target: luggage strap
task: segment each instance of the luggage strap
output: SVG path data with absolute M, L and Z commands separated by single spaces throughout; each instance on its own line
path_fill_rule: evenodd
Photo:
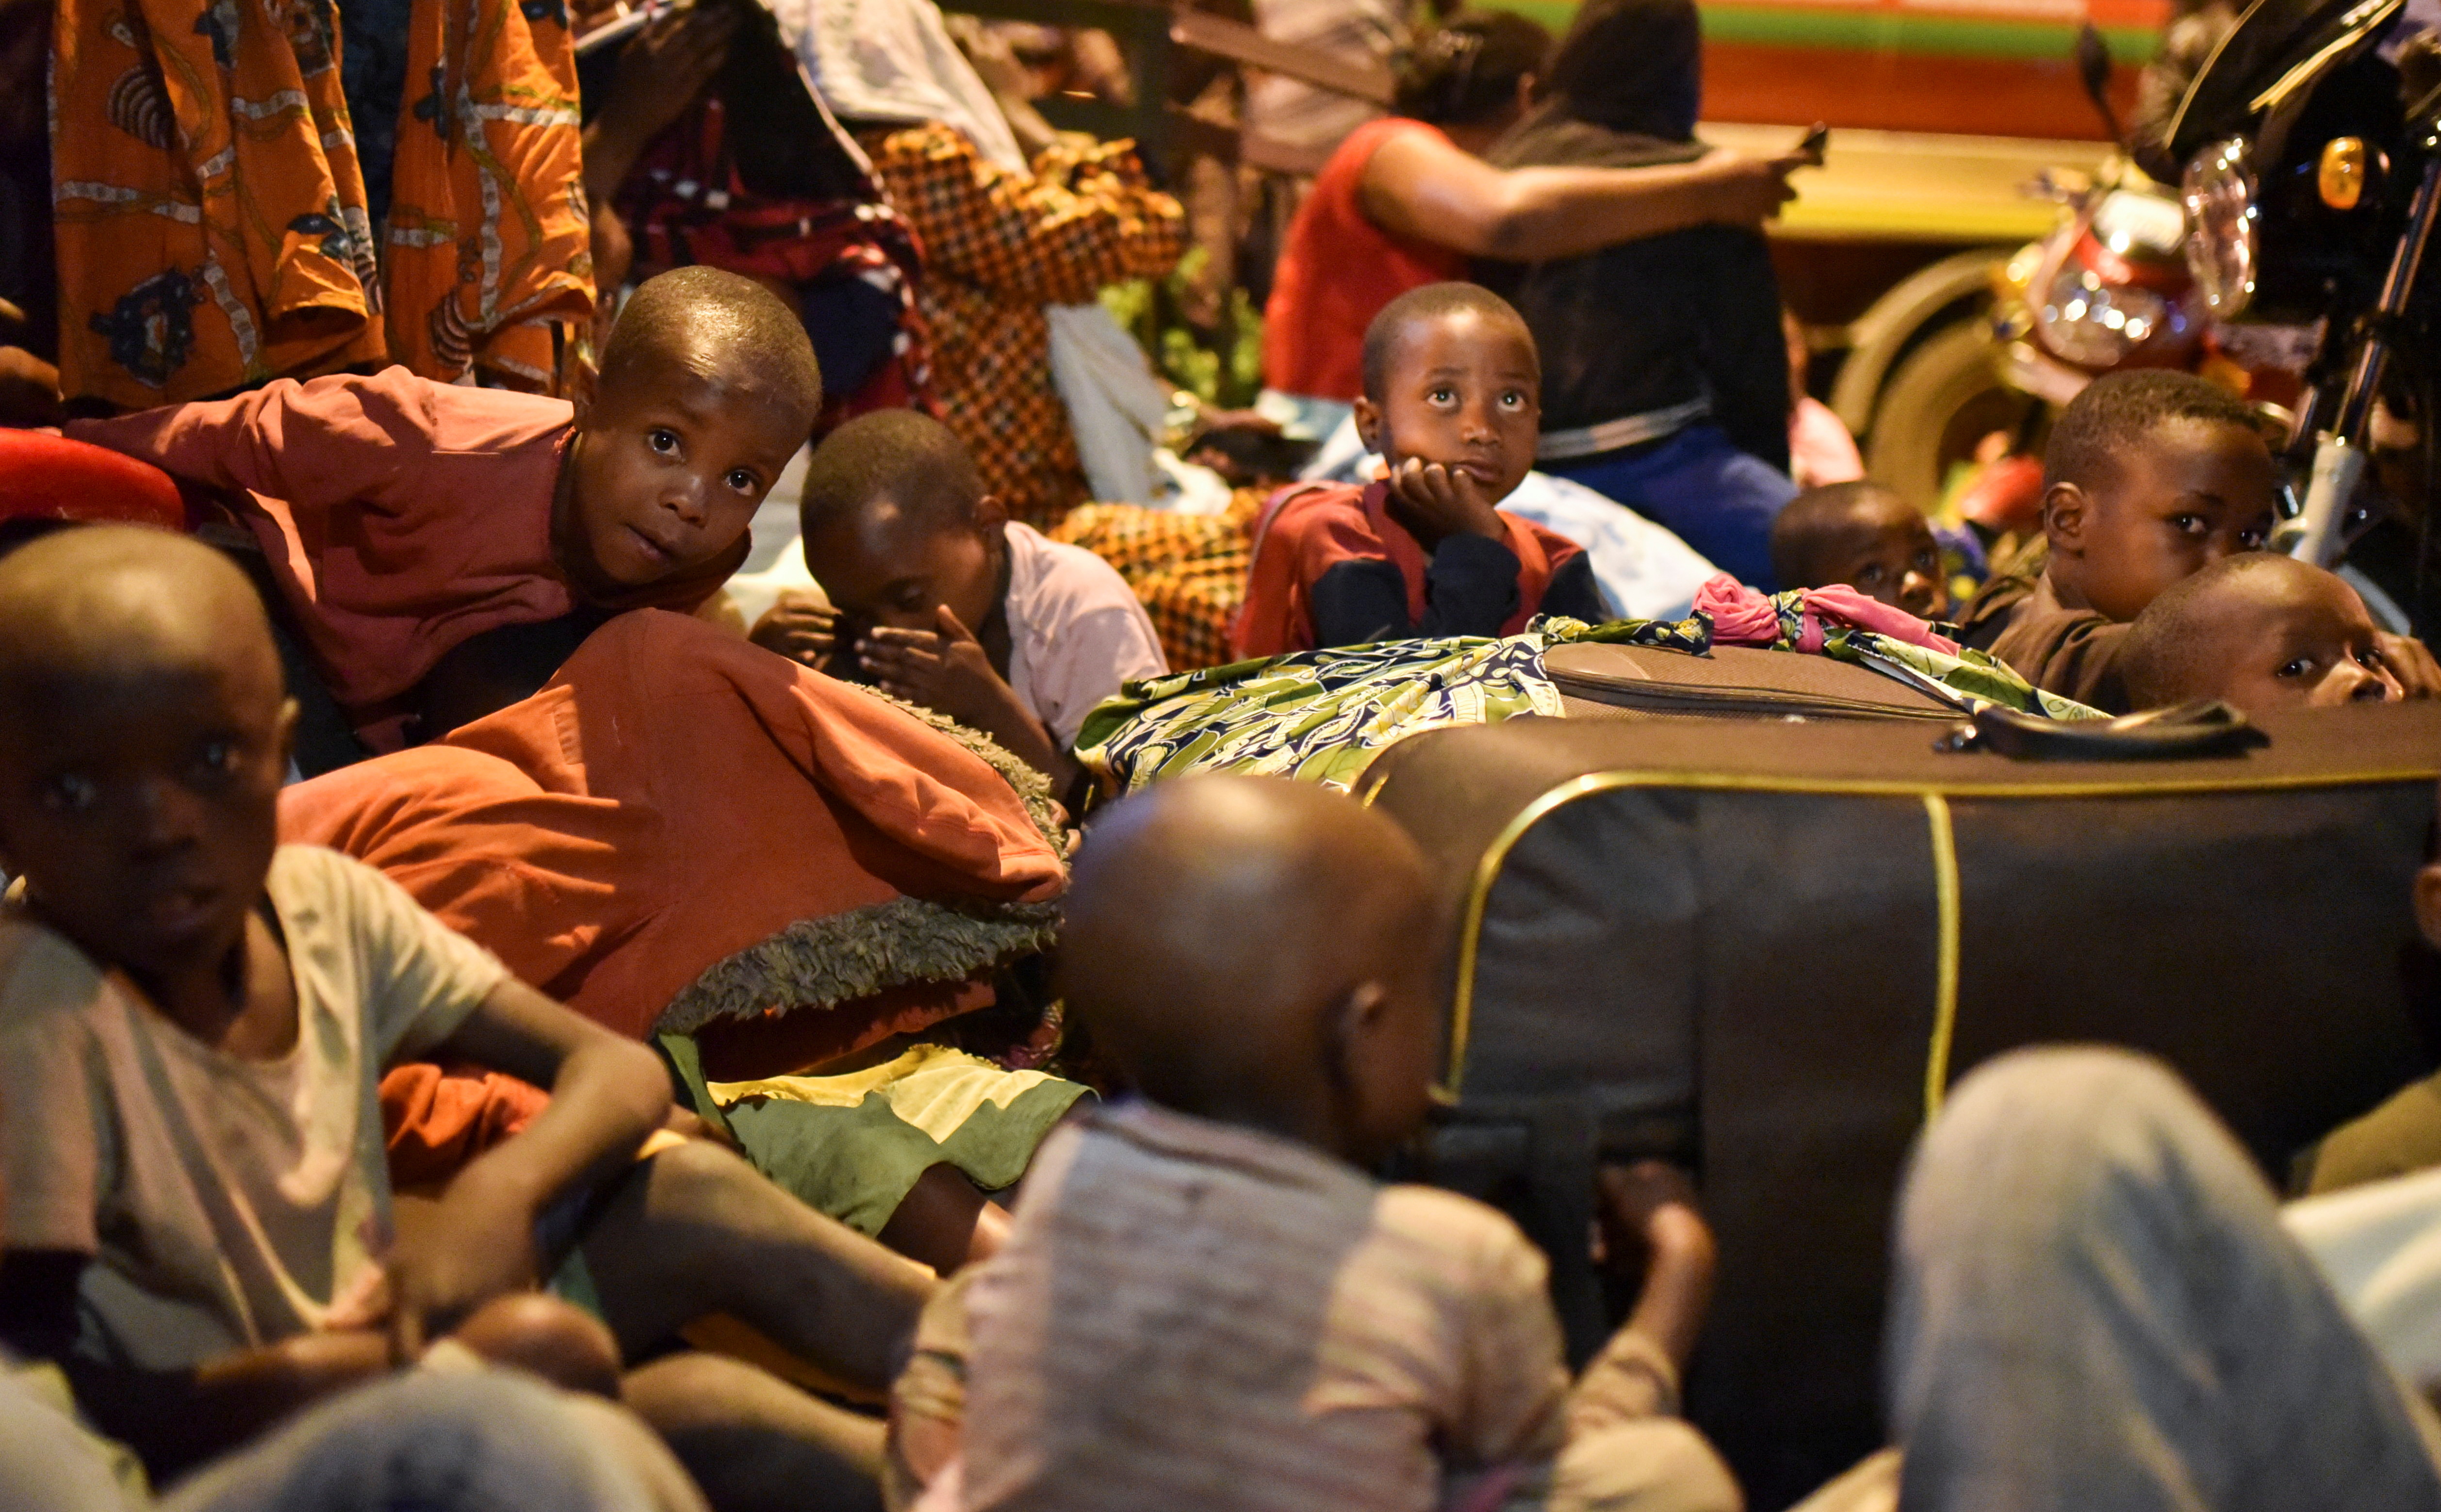
M 1934 746 L 1942 752 L 1989 751 L 2020 761 L 2056 760 L 2097 761 L 2184 759 L 2238 754 L 2269 744 L 2269 737 L 2237 710 L 2218 700 L 2205 699 L 2107 720 L 2057 721 L 2020 713 L 1995 704 L 1977 711 L 1971 724 L 1959 725 Z

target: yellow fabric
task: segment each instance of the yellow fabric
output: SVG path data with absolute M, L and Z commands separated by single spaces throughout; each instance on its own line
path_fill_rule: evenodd
M 1004 1110 L 1025 1092 L 1055 1078 L 1038 1071 L 1006 1071 L 970 1054 L 940 1045 L 922 1044 L 889 1061 L 866 1070 L 831 1076 L 786 1076 L 737 1082 L 713 1082 L 706 1085 L 715 1102 L 725 1107 L 752 1096 L 837 1107 L 855 1107 L 878 1091 L 900 1120 L 943 1143 L 986 1103 Z

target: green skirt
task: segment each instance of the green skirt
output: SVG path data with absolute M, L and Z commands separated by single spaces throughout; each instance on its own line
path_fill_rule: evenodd
M 951 1164 L 986 1193 L 1009 1188 L 1022 1177 L 1039 1144 L 1088 1088 L 1040 1071 L 1010 1071 L 971 1054 L 943 1046 L 921 1043 L 885 1064 L 841 1075 L 776 1077 L 746 1082 L 705 1083 L 691 1041 L 665 1035 L 661 1039 L 698 1114 L 729 1127 L 750 1164 L 806 1203 L 869 1235 L 877 1234 L 927 1168 Z

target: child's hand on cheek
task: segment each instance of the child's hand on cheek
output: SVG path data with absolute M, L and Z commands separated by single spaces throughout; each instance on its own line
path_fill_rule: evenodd
M 1389 513 L 1414 535 L 1428 553 L 1444 539 L 1456 534 L 1473 534 L 1494 540 L 1506 540 L 1506 529 L 1482 485 L 1472 472 L 1410 457 L 1389 473 Z
M 993 668 L 982 644 L 946 604 L 937 609 L 938 631 L 921 631 L 884 626 L 872 629 L 857 645 L 857 657 L 880 689 L 894 696 L 932 709 L 960 722 L 987 732 L 997 729 L 1015 694 Z

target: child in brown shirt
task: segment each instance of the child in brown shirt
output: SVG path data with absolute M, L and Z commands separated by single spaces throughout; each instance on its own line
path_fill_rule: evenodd
M 2115 712 L 2126 712 L 2127 699 L 2115 662 L 2126 626 L 2163 588 L 2233 553 L 2262 549 L 2274 522 L 2281 479 L 2251 410 L 2237 397 L 2191 373 L 2149 369 L 2106 374 L 2094 380 L 2061 412 L 2046 450 L 2042 518 L 2050 554 L 2039 577 L 1994 579 L 1960 614 L 1962 643 L 1990 652 L 2042 689 Z

